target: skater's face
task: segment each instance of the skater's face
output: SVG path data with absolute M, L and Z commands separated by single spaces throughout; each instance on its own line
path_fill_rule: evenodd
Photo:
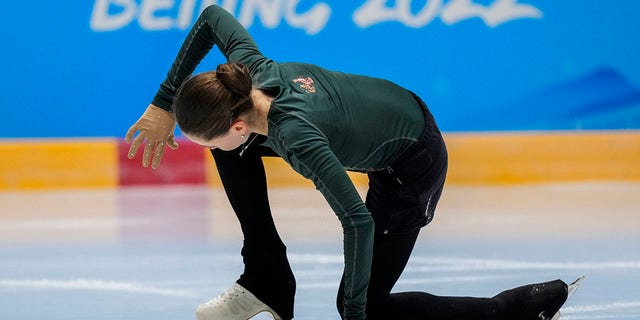
M 226 151 L 234 150 L 246 142 L 246 138 L 249 134 L 246 129 L 246 125 L 243 121 L 239 120 L 231 126 L 228 132 L 223 135 L 208 140 L 204 138 L 191 134 L 185 132 L 185 136 L 191 141 L 202 146 L 212 149 L 219 149 Z

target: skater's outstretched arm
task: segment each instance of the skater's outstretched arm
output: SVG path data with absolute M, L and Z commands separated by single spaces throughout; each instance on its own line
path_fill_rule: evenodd
M 211 5 L 204 10 L 192 27 L 183 43 L 181 48 L 152 103 L 170 112 L 174 94 L 186 78 L 192 74 L 195 69 L 215 44 L 228 61 L 241 63 L 248 67 L 252 73 L 260 63 L 266 59 L 259 50 L 255 42 L 243 26 L 229 13 L 224 9 L 216 5 Z
M 201 14 L 191 29 L 183 43 L 179 52 L 165 78 L 151 103 L 136 122 L 128 129 L 124 141 L 131 144 L 128 155 L 131 160 L 135 156 L 139 148 L 144 144 L 143 166 L 157 168 L 162 158 L 165 145 L 175 150 L 178 146 L 173 137 L 175 122 L 171 109 L 175 93 L 187 77 L 189 77 L 214 45 L 216 44 L 228 61 L 239 62 L 247 66 L 253 72 L 261 62 L 267 60 L 261 53 L 254 41 L 243 26 L 229 13 L 219 6 L 213 5 L 206 8 Z

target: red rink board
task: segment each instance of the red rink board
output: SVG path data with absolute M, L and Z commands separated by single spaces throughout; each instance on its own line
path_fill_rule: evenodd
M 149 167 L 146 168 L 142 166 L 142 160 L 143 150 L 141 146 L 138 152 L 132 160 L 127 157 L 130 146 L 120 139 L 118 143 L 119 179 L 119 186 L 146 185 L 191 184 L 206 184 L 205 164 L 204 159 L 205 153 L 202 147 L 192 143 L 184 139 L 177 140 L 179 147 L 176 151 L 167 147 L 165 151 L 161 162 L 158 168 L 154 170 Z

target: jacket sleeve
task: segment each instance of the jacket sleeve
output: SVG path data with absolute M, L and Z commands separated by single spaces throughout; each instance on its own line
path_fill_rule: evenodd
M 171 111 L 173 96 L 184 80 L 192 74 L 195 69 L 215 44 L 229 61 L 243 63 L 253 72 L 261 62 L 266 59 L 261 53 L 254 41 L 243 26 L 229 13 L 224 9 L 216 5 L 211 5 L 202 12 L 185 39 L 165 79 L 162 83 L 152 102 L 155 105 L 166 110 Z
M 281 156 L 291 165 L 293 169 L 312 181 L 316 187 L 323 195 L 339 219 L 343 229 L 344 271 L 344 318 L 350 320 L 365 319 L 366 295 L 369 282 L 373 248 L 374 223 L 371 216 L 342 164 L 332 151 L 325 136 L 311 124 L 301 118 L 297 118 L 293 115 L 287 115 L 288 120 L 279 121 L 279 125 L 271 122 L 270 126 L 274 125 L 274 147 L 281 152 Z

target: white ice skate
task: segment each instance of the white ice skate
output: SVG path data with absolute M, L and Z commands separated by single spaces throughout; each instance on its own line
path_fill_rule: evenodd
M 584 279 L 584 276 L 582 276 L 570 284 L 568 286 L 567 302 L 570 297 L 571 297 L 582 283 Z M 553 320 L 559 320 L 560 318 L 560 311 L 559 311 L 550 319 Z
M 196 316 L 197 320 L 247 320 L 262 312 L 268 312 L 276 320 L 281 320 L 280 316 L 271 308 L 262 302 L 246 289 L 236 283 L 215 299 L 200 305 L 196 311 Z

